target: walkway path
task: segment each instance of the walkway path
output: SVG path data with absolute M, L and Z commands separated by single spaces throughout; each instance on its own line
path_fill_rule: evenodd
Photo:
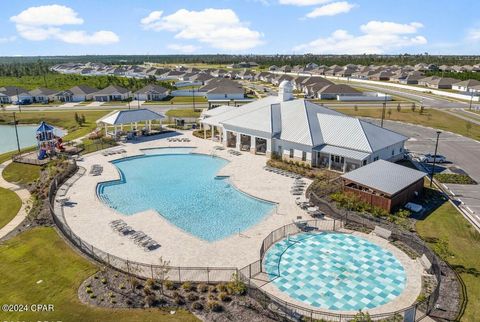
M 21 222 L 25 219 L 27 215 L 26 208 L 27 203 L 31 196 L 28 190 L 21 187 L 15 184 L 8 182 L 4 179 L 2 174 L 5 167 L 13 161 L 7 161 L 0 165 L 0 187 L 8 189 L 14 191 L 18 195 L 22 202 L 21 208 L 15 217 L 8 223 L 0 229 L 0 239 L 2 238 L 12 231 L 21 224 Z

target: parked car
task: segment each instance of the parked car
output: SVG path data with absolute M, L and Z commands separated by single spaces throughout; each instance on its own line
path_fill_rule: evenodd
M 31 104 L 31 101 L 27 99 L 23 99 L 19 101 L 14 101 L 13 104 L 16 105 L 27 105 Z
M 436 155 L 436 156 L 431 154 L 427 154 L 421 157 L 420 158 L 420 162 L 433 163 L 435 158 L 435 162 L 438 163 L 443 163 L 447 162 L 446 158 L 444 156 L 440 155 Z

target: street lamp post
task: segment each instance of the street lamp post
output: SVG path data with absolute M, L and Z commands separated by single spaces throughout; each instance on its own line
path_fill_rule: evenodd
M 381 126 L 383 129 L 385 115 L 386 107 L 386 93 L 384 93 L 384 100 L 382 110 Z
M 21 111 L 21 106 L 19 98 L 18 86 L 16 89 L 17 102 L 19 110 L 20 113 Z
M 473 91 L 471 90 L 470 89 L 471 94 L 469 106 L 469 110 L 473 109 L 472 108 L 473 95 Z
M 17 127 L 16 116 L 15 112 L 13 112 L 13 116 L 15 132 L 16 135 L 17 149 L 20 154 L 20 147 L 18 133 Z
M 193 107 L 193 111 L 197 110 L 196 109 L 195 106 L 195 88 L 193 85 L 192 90 L 192 95 Z
M 439 137 L 442 132 L 441 131 L 437 131 L 436 133 L 437 135 L 436 139 L 435 152 L 434 152 L 432 168 L 431 173 L 430 187 L 432 187 L 434 175 L 436 162 L 436 159 L 438 147 Z

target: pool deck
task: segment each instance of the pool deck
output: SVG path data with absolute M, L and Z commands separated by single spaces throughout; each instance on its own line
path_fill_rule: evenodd
M 378 314 L 392 312 L 408 307 L 415 302 L 421 291 L 421 276 L 424 270 L 422 266 L 417 260 L 413 260 L 402 251 L 386 240 L 373 234 L 367 234 L 343 230 L 344 233 L 351 233 L 356 236 L 363 238 L 391 252 L 400 262 L 405 270 L 406 280 L 405 288 L 401 294 L 393 300 L 385 304 L 372 309 L 366 310 L 371 314 Z M 263 273 L 253 280 L 257 286 L 261 287 L 265 291 L 283 300 L 296 305 L 312 310 L 327 312 L 334 314 L 355 314 L 359 312 L 335 310 L 337 311 L 330 311 L 326 309 L 312 306 L 297 300 L 291 297 L 286 293 L 279 290 L 275 284 L 270 281 L 267 274 Z
M 97 248 L 124 259 L 150 264 L 158 264 L 160 256 L 173 266 L 206 267 L 232 267 L 241 268 L 259 259 L 259 251 L 262 241 L 272 230 L 290 223 L 300 216 L 305 220 L 312 218 L 295 204 L 295 197 L 290 194 L 290 189 L 294 179 L 268 172 L 263 169 L 266 161 L 265 156 L 242 152 L 242 156 L 233 156 L 226 151 L 214 151 L 215 155 L 231 161 L 219 171 L 218 175 L 229 176 L 232 183 L 240 190 L 255 197 L 279 203 L 274 212 L 249 229 L 216 242 L 203 241 L 179 229 L 153 210 L 144 211 L 131 216 L 122 215 L 100 201 L 96 194 L 96 187 L 99 182 L 119 179 L 119 174 L 115 166 L 110 161 L 128 156 L 141 155 L 140 149 L 162 147 L 197 147 L 193 152 L 211 155 L 218 143 L 193 137 L 190 132 L 184 132 L 182 137 L 188 137 L 192 142 L 168 142 L 166 138 L 151 140 L 147 142 L 127 143 L 112 150 L 125 149 L 126 153 L 105 157 L 100 152 L 88 155 L 78 164 L 87 170 L 86 174 L 76 181 L 66 194 L 72 205 L 64 207 L 65 219 L 71 229 L 81 238 Z M 110 228 L 109 222 L 116 219 L 122 219 L 135 230 L 143 231 L 159 243 L 161 248 L 147 253 L 126 236 L 121 236 Z M 101 164 L 104 169 L 102 175 L 94 176 L 87 174 L 93 164 Z M 169 188 L 162 187 L 160 178 L 158 189 Z M 304 179 L 310 184 L 310 180 Z

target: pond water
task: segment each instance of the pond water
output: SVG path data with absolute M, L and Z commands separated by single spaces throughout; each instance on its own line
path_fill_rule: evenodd
M 15 127 L 12 125 L 0 125 L 0 154 L 16 150 L 17 148 L 17 144 L 15 132 Z M 17 127 L 19 139 L 20 148 L 24 148 L 36 145 L 37 144 L 35 136 L 36 136 L 36 130 L 38 127 L 38 125 L 18 125 Z M 58 135 L 62 136 L 62 131 L 56 128 L 55 133 Z

